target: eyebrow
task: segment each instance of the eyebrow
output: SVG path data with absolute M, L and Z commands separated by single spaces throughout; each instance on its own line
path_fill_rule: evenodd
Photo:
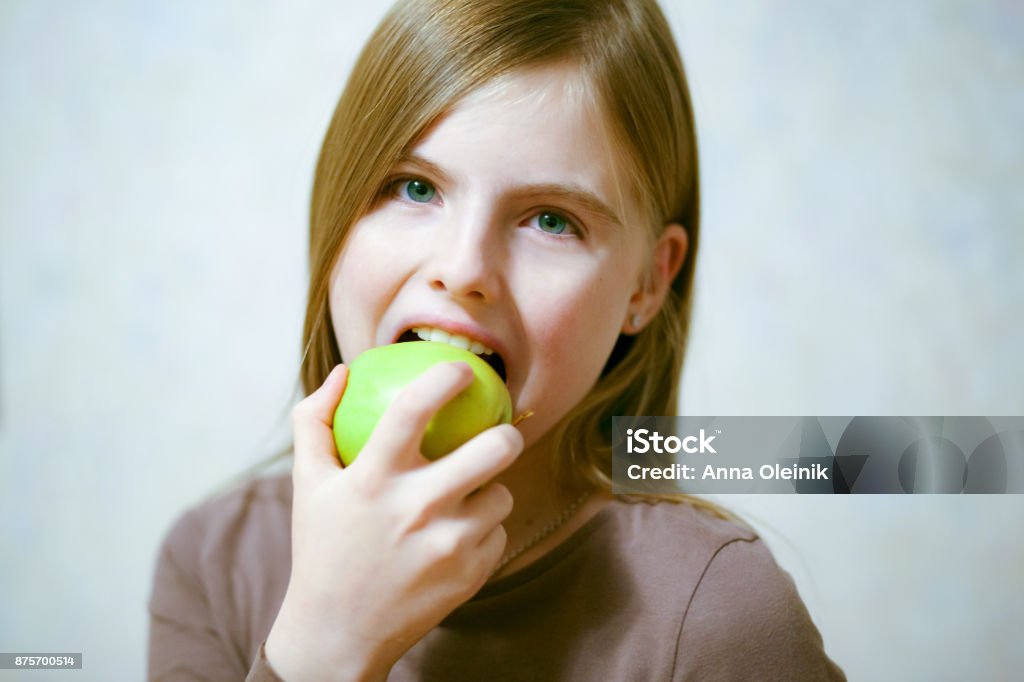
M 590 191 L 574 184 L 548 183 L 516 185 L 511 193 L 514 198 L 523 198 L 540 195 L 575 203 L 588 212 L 619 227 L 623 226 L 623 222 L 612 208 Z M 407 164 L 419 166 L 445 184 L 452 184 L 451 176 L 438 165 L 415 153 L 406 153 L 398 160 L 398 165 Z

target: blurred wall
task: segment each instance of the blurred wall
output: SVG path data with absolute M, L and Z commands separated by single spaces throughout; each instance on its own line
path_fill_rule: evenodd
M 0 238 L 0 584 L 0 651 L 84 651 L 83 679 L 135 679 L 144 673 L 147 601 L 156 547 L 181 510 L 288 441 L 287 413 L 295 395 L 304 294 L 307 200 L 319 141 L 355 56 L 384 10 L 383 3 L 93 2 L 14 1 L 0 5 Z M 704 203 L 697 306 L 681 406 L 685 414 L 1024 414 L 1024 191 L 1024 8 L 1014 2 L 734 2 L 664 1 L 687 62 L 700 133 Z M 1009 679 L 1024 666 L 1017 639 L 1024 616 L 1024 549 L 1019 528 L 1022 496 L 812 498 L 775 496 L 723 499 L 753 520 L 795 579 L 832 655 L 853 679 Z M 51 679 L 43 672 L 16 679 Z

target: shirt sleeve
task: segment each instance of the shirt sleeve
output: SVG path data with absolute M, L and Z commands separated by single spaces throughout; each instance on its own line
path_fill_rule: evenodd
M 790 576 L 779 568 L 767 547 L 758 539 L 737 539 L 724 544 L 712 557 L 696 587 L 685 614 L 678 642 L 676 680 L 846 680 L 844 673 L 825 653 L 821 636 L 811 619 Z
M 266 656 L 265 649 L 265 641 L 260 645 L 257 658 L 255 659 L 245 682 L 284 682 L 273 669 Z
M 256 657 L 249 666 L 242 653 L 236 650 L 217 623 L 201 573 L 202 528 L 193 514 L 185 514 L 174 526 L 164 539 L 158 555 L 149 606 L 148 679 L 152 681 L 208 681 L 246 680 L 250 682 L 282 682 L 268 663 L 262 644 Z

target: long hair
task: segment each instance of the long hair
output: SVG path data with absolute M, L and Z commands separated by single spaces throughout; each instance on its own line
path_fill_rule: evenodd
M 695 125 L 684 68 L 669 26 L 655 0 L 400 0 L 383 20 L 360 55 L 327 129 L 316 168 L 311 201 L 309 247 L 310 279 L 303 335 L 304 352 L 299 375 L 306 395 L 317 389 L 341 357 L 331 322 L 328 300 L 329 278 L 350 227 L 369 210 L 383 182 L 403 153 L 435 122 L 471 91 L 514 70 L 554 63 L 577 65 L 600 111 L 619 163 L 646 215 L 646 236 L 652 245 L 665 225 L 674 221 L 686 227 L 689 245 L 685 260 L 660 311 L 638 335 L 621 335 L 599 380 L 586 397 L 557 424 L 552 436 L 560 456 L 558 473 L 569 484 L 611 489 L 611 416 L 616 415 L 674 415 L 689 328 L 695 260 L 699 242 L 699 180 Z M 695 497 L 688 502 L 722 515 L 719 509 Z

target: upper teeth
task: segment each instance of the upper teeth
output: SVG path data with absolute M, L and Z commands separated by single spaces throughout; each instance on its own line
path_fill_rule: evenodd
M 417 327 L 412 330 L 421 340 L 446 343 L 464 350 L 468 350 L 478 355 L 489 355 L 495 352 L 490 348 L 477 341 L 472 341 L 463 335 L 451 334 L 443 330 L 429 327 Z

